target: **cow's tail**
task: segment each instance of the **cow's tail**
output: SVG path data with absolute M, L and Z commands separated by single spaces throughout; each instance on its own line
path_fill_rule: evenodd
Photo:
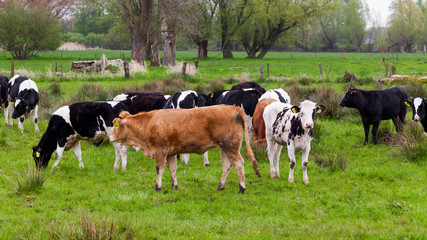
M 246 125 L 246 119 L 242 110 L 240 108 L 239 111 L 238 116 L 242 121 L 242 123 L 245 134 L 245 141 L 247 150 L 247 154 L 248 158 L 252 164 L 255 172 L 258 177 L 261 177 L 258 163 L 255 158 L 252 150 L 250 145 L 250 141 L 248 131 Z

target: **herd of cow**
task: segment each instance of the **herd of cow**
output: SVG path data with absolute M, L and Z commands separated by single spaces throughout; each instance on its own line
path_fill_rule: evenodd
M 257 175 L 260 176 L 258 165 L 249 143 L 252 139 L 257 142 L 266 144 L 270 166 L 270 178 L 280 177 L 279 162 L 282 147 L 287 145 L 289 160 L 289 183 L 294 181 L 293 171 L 295 166 L 295 150 L 300 149 L 302 153 L 303 183 L 308 184 L 307 168 L 310 143 L 313 138 L 313 131 L 315 114 L 324 111 L 325 107 L 308 100 L 303 101 L 299 105 L 292 105 L 289 95 L 282 89 L 272 89 L 267 91 L 255 82 L 244 82 L 234 86 L 229 90 L 221 90 L 206 94 L 200 93 L 190 90 L 177 93 L 171 96 L 156 92 L 136 92 L 121 94 L 108 101 L 102 102 L 83 102 L 61 107 L 51 115 L 46 131 L 37 146 L 33 146 L 33 157 L 37 167 L 47 167 L 52 154 L 56 150 L 55 161 L 52 168 L 57 166 L 64 151 L 72 148 L 79 162 L 79 167 L 84 167 L 81 154 L 80 140 L 87 140 L 99 145 L 107 135 L 115 148 L 115 160 L 114 169 L 127 168 L 127 147 L 131 146 L 142 151 L 146 156 L 155 160 L 157 176 L 155 190 L 161 189 L 162 177 L 166 163 L 171 175 L 172 188 L 177 188 L 176 172 L 177 164 L 177 155 L 181 153 L 185 164 L 189 164 L 189 153 L 204 154 L 204 165 L 209 166 L 208 150 L 219 146 L 223 170 L 218 189 L 223 190 L 231 167 L 235 168 L 238 176 L 240 192 L 245 192 L 244 160 L 240 154 L 240 149 L 244 135 L 248 157 Z M 372 142 L 376 144 L 376 134 L 381 120 L 392 119 L 398 132 L 402 130 L 408 106 L 412 107 L 414 121 L 420 121 L 427 137 L 426 99 L 415 96 L 410 102 L 404 88 L 393 87 L 377 91 L 366 91 L 357 89 L 352 86 L 341 101 L 340 106 L 359 109 L 365 132 L 365 143 L 367 143 L 371 124 L 373 138 Z M 25 115 L 31 114 L 38 132 L 37 117 L 39 95 L 36 83 L 27 77 L 16 75 L 10 79 L 0 75 L 0 107 L 4 104 L 5 124 L 13 125 L 12 118 L 19 118 L 18 126 L 22 133 Z

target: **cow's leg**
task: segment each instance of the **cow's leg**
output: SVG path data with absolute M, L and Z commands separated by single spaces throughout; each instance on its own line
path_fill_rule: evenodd
M 18 127 L 20 130 L 22 134 L 24 130 L 23 128 L 23 124 L 25 119 L 25 115 L 21 115 L 23 116 L 19 117 L 18 123 Z
M 8 125 L 8 113 L 10 105 L 9 103 L 9 106 L 4 108 L 5 123 L 5 125 Z
M 268 157 L 270 164 L 270 174 L 271 178 L 275 178 L 276 176 L 275 165 L 274 165 L 275 147 L 276 143 L 273 140 L 267 139 L 267 147 Z
M 204 164 L 205 168 L 206 166 L 210 166 L 210 165 L 208 157 L 208 152 L 207 150 L 204 154 Z
M 9 103 L 8 107 L 5 110 L 5 123 L 10 126 L 13 126 L 12 115 L 14 108 L 13 104 Z M 9 118 L 9 122 L 8 120 Z
M 281 151 L 283 147 L 282 145 L 276 143 L 275 146 L 274 161 L 276 177 L 279 178 L 280 178 L 279 164 Z
M 119 164 L 120 164 L 121 155 L 120 152 L 120 147 L 121 147 L 120 143 L 114 142 L 113 141 L 113 145 L 115 150 L 115 163 L 113 169 L 114 170 L 118 170 L 120 166 Z
M 154 158 L 156 162 L 156 168 L 157 178 L 155 188 L 156 192 L 157 191 L 161 189 L 162 179 L 162 175 L 163 175 L 166 162 L 166 158 L 163 154 L 157 153 L 156 153 Z
M 38 115 L 38 105 L 36 105 L 32 112 L 32 119 L 34 123 L 35 127 L 35 131 L 37 132 L 39 131 L 38 122 L 37 113 Z
M 182 154 L 182 161 L 183 161 L 185 165 L 189 165 L 189 158 L 190 154 Z
M 55 161 L 52 167 L 52 169 L 54 168 L 58 165 L 59 161 L 63 154 L 65 147 L 63 147 L 57 146 L 55 157 Z
M 307 148 L 302 149 L 302 160 L 303 178 L 303 182 L 304 184 L 308 184 L 309 182 L 307 172 L 308 162 L 308 158 L 311 147 L 311 145 L 309 144 L 305 147 Z
M 177 163 L 177 155 L 176 155 L 169 157 L 167 160 L 167 165 L 171 175 L 171 180 L 172 188 L 177 189 L 177 181 L 176 177 Z
M 372 130 L 373 139 L 372 142 L 373 144 L 377 144 L 377 140 L 376 137 L 378 129 L 380 122 L 379 120 L 377 123 L 376 121 L 373 125 Z
M 365 135 L 365 139 L 364 144 L 367 144 L 368 143 L 369 131 L 370 125 L 366 123 L 363 123 Z
M 122 170 L 127 170 L 127 147 L 125 146 L 120 146 L 119 150 L 122 164 Z
M 221 149 L 220 153 L 221 155 L 222 167 L 223 165 L 223 171 L 220 183 L 219 182 L 218 190 L 223 190 L 225 187 L 225 183 L 227 179 L 232 165 L 228 158 L 228 157 L 224 150 Z
M 291 144 L 286 148 L 288 149 L 289 165 L 290 170 L 289 174 L 288 181 L 292 183 L 293 181 L 294 183 L 294 177 L 293 173 L 295 166 L 296 163 L 295 158 L 295 149 L 293 145 Z
M 79 162 L 79 168 L 84 168 L 84 165 L 82 161 L 82 156 L 81 156 L 82 154 L 80 145 L 80 141 L 78 141 L 74 144 L 73 149 L 74 153 L 77 158 Z
M 249 138 L 249 142 L 253 141 L 252 140 L 253 129 L 253 125 L 252 120 L 254 118 L 247 115 L 246 116 L 246 123 L 248 131 Z
M 396 130 L 398 133 L 403 131 L 404 125 L 404 117 L 403 119 L 399 116 L 400 117 L 396 117 L 392 119 L 393 122 L 395 126 Z
M 230 152 L 226 152 L 228 159 L 231 164 L 235 169 L 238 176 L 239 182 L 239 193 L 244 193 L 244 192 L 246 188 L 245 184 L 244 167 L 244 161 L 242 156 L 241 156 L 239 151 L 238 150 L 234 153 Z M 228 172 L 227 175 L 228 177 Z M 224 183 L 225 185 L 225 180 Z

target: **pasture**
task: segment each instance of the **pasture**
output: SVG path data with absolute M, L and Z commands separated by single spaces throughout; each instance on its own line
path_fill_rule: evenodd
M 126 81 L 122 75 L 110 76 L 87 75 L 62 79 L 52 74 L 55 61 L 69 69 L 72 61 L 93 59 L 95 52 L 99 58 L 104 51 L 110 59 L 119 58 L 123 52 L 129 60 L 130 52 L 97 50 L 69 52 L 46 52 L 29 61 L 15 61 L 15 71 L 24 69 L 38 85 L 41 94 L 39 132 L 35 133 L 32 121 L 27 118 L 24 123 L 24 135 L 19 132 L 16 119 L 13 128 L 3 125 L 4 117 L 0 114 L 0 227 L 0 239 L 107 239 L 109 235 L 114 239 L 427 239 L 427 141 L 420 124 L 413 124 L 410 108 L 406 117 L 408 136 L 417 136 L 418 142 L 409 144 L 409 140 L 397 135 L 390 121 L 382 121 L 378 137 L 380 143 L 363 145 L 364 133 L 358 112 L 338 106 L 350 84 L 340 79 L 347 70 L 361 79 L 354 86 L 368 90 L 389 87 L 375 82 L 386 74 L 380 58 L 386 57 L 389 64 L 396 66 L 397 74 L 420 75 L 427 70 L 427 64 L 423 59 L 423 54 L 374 54 L 372 61 L 370 53 L 345 53 L 342 61 L 340 53 L 308 53 L 290 53 L 269 53 L 264 60 L 244 59 L 245 54 L 236 52 L 235 59 L 223 59 L 219 52 L 210 52 L 209 58 L 199 60 L 199 72 L 195 75 L 168 74 L 165 67 L 148 67 L 147 73 L 137 73 Z M 65 152 L 57 168 L 51 170 L 52 158 L 47 169 L 40 173 L 36 172 L 31 148 L 37 144 L 47 127 L 49 115 L 60 106 L 78 101 L 105 100 L 125 90 L 163 90 L 166 95 L 187 88 L 208 92 L 221 88 L 228 89 L 239 81 L 257 81 L 266 89 L 281 87 L 290 94 L 292 103 L 296 104 L 306 98 L 326 106 L 329 110 L 326 116 L 316 118 L 308 168 L 310 184 L 304 185 L 302 181 L 301 155 L 297 153 L 294 183 L 288 183 L 287 178 L 289 171 L 286 147 L 282 150 L 280 168 L 281 178 L 270 179 L 269 164 L 266 151 L 254 146 L 262 177 L 257 178 L 242 149 L 245 162 L 246 194 L 237 194 L 239 189 L 236 173 L 232 168 L 224 191 L 216 191 L 222 172 L 219 149 L 209 151 L 210 167 L 203 167 L 203 155 L 191 154 L 189 167 L 179 161 L 177 170 L 178 190 L 171 188 L 169 170 L 164 173 L 162 190 L 154 192 L 156 173 L 154 161 L 131 149 L 128 150 L 128 166 L 126 171 L 113 171 L 114 151 L 112 144 L 105 140 L 98 148 L 87 142 L 81 143 L 84 168 L 80 169 L 73 151 Z M 426 97 L 427 87 L 420 83 L 402 84 L 410 96 L 421 94 Z M 0 70 L 4 76 L 10 74 L 10 55 L 0 52 Z M 193 62 L 197 52 L 183 51 L 177 53 L 179 61 Z M 24 182 L 35 179 L 31 174 L 40 174 L 44 184 L 40 189 Z M 259 66 L 265 67 L 265 80 L 259 80 Z M 417 145 L 408 153 L 401 146 Z M 324 77 L 319 76 L 319 63 L 323 66 Z M 266 76 L 268 62 L 271 76 Z M 332 70 L 325 78 L 330 65 Z

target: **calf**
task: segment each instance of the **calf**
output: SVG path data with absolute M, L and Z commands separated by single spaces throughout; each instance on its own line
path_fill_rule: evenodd
M 33 147 L 33 157 L 37 167 L 47 167 L 52 153 L 56 150 L 55 162 L 52 168 L 57 166 L 64 152 L 72 148 L 79 162 L 79 167 L 84 168 L 81 156 L 80 140 L 84 140 L 98 142 L 106 136 L 110 136 L 113 130 L 113 119 L 117 117 L 121 111 L 125 110 L 125 106 L 119 102 L 90 102 L 76 103 L 68 106 L 64 106 L 55 111 L 50 118 L 47 130 L 43 135 L 38 145 Z M 116 157 L 114 167 L 115 170 L 119 168 L 120 158 L 122 162 L 122 169 L 126 170 L 127 161 L 126 156 L 127 152 L 127 148 L 122 146 L 118 143 L 113 143 L 115 150 Z
M 171 96 L 167 101 L 164 107 L 166 109 L 172 109 L 170 108 L 179 109 L 187 109 L 199 107 L 199 105 L 204 106 L 205 102 L 202 104 L 202 100 L 199 104 L 199 96 L 196 92 L 191 90 L 186 90 L 188 91 L 178 92 Z M 182 161 L 183 161 L 185 165 L 189 165 L 189 154 L 182 154 Z M 207 152 L 205 153 L 204 154 L 204 166 L 209 166 L 208 152 Z
M 265 108 L 263 116 L 266 127 L 266 136 L 268 156 L 270 163 L 270 172 L 271 178 L 280 177 L 279 166 L 280 153 L 283 145 L 287 145 L 289 160 L 289 165 L 290 169 L 288 181 L 293 183 L 294 179 L 293 172 L 295 165 L 295 149 L 301 149 L 302 153 L 303 180 L 304 184 L 309 184 L 307 172 L 308 157 L 311 146 L 310 144 L 313 137 L 314 117 L 316 113 L 320 113 L 326 109 L 323 105 L 316 106 L 316 103 L 306 100 L 298 106 L 294 106 L 278 102 L 273 102 Z
M 254 138 L 254 142 L 258 143 L 259 144 L 263 144 L 266 142 L 265 135 L 265 129 L 266 129 L 264 120 L 263 115 L 265 108 L 265 107 L 274 102 L 277 102 L 277 100 L 270 98 L 264 98 L 257 103 L 254 113 L 253 118 Z
M 227 90 L 219 90 L 206 94 L 202 94 L 204 93 L 198 94 L 199 102 L 198 106 L 200 107 L 205 106 L 210 106 L 217 105 L 218 100 L 224 92 L 229 91 Z
M 427 137 L 427 122 L 426 111 L 427 113 L 426 101 L 424 98 L 420 97 L 414 97 L 416 98 L 412 98 L 412 102 L 409 101 L 405 102 L 407 105 L 412 107 L 413 115 L 412 120 L 416 121 L 416 122 L 420 121 L 424 129 L 424 133 Z
M 8 84 L 9 80 L 8 77 L 1 75 L 0 76 L 0 108 L 4 105 L 4 112 L 5 118 L 7 115 L 7 109 L 9 104 L 8 100 L 9 90 Z M 5 121 L 7 125 L 7 118 L 6 117 Z
M 162 93 L 156 92 L 129 92 L 131 93 L 120 94 L 113 98 L 112 101 L 120 102 L 126 106 L 127 111 L 131 114 L 136 114 L 140 112 L 146 112 L 163 108 L 166 102 L 166 98 Z
M 371 141 L 375 144 L 377 143 L 376 136 L 379 125 L 381 120 L 385 120 L 392 119 L 397 131 L 399 132 L 403 130 L 404 122 L 407 111 L 407 107 L 404 102 L 408 100 L 408 95 L 404 89 L 399 87 L 393 87 L 377 91 L 367 91 L 356 89 L 352 85 L 339 105 L 343 107 L 355 108 L 359 111 L 365 131 L 365 140 L 364 144 L 368 143 L 370 125 L 373 125 L 372 130 L 373 140 Z
M 259 171 L 258 164 L 255 159 L 249 143 L 248 133 L 245 124 L 245 119 L 242 110 L 234 106 L 221 105 L 208 107 L 189 109 L 165 109 L 131 115 L 127 112 L 122 112 L 118 118 L 114 119 L 114 130 L 109 140 L 118 142 L 126 146 L 139 146 L 146 156 L 156 160 L 156 166 L 157 178 L 155 188 L 156 191 L 161 188 L 162 178 L 166 162 L 171 174 L 172 182 L 172 188 L 177 188 L 176 171 L 176 154 L 187 153 L 196 153 L 201 154 L 215 147 L 220 147 L 223 172 L 221 180 L 219 184 L 218 190 L 224 189 L 226 180 L 233 165 L 238 175 L 240 191 L 242 194 L 245 190 L 244 162 L 240 152 L 243 134 L 245 137 L 248 157 L 252 163 L 254 169 L 259 177 Z M 176 124 L 177 122 L 186 124 Z
M 261 95 L 259 92 L 253 89 L 244 89 L 246 90 L 241 90 L 227 91 L 223 92 L 221 96 L 218 97 L 217 104 L 235 105 L 239 107 L 244 111 L 246 120 L 246 124 L 248 129 L 250 139 L 252 139 L 253 126 L 252 121 L 253 116 L 258 100 Z
M 10 90 L 9 99 L 9 104 L 5 116 L 7 125 L 8 123 L 7 119 L 10 114 L 10 121 L 9 125 L 12 126 L 13 124 L 12 118 L 19 118 L 18 126 L 23 134 L 23 124 L 25 117 L 26 113 L 32 114 L 32 116 L 35 126 L 35 131 L 39 131 L 37 120 L 38 105 L 39 99 L 39 94 L 38 89 L 34 81 L 24 76 L 16 75 L 9 80 L 8 86 Z
M 267 91 L 256 82 L 243 82 L 238 84 L 237 84 L 231 87 L 230 91 L 236 90 L 253 89 L 254 89 L 259 92 L 260 95 L 264 94 Z
M 266 98 L 270 98 L 280 102 L 290 104 L 290 98 L 287 92 L 280 88 L 278 89 L 270 89 L 259 98 L 259 101 Z

